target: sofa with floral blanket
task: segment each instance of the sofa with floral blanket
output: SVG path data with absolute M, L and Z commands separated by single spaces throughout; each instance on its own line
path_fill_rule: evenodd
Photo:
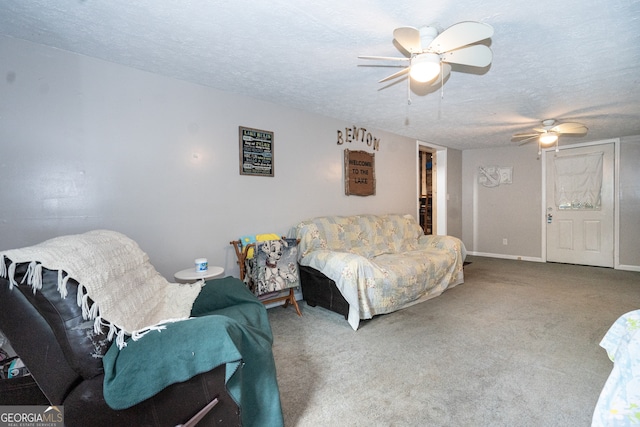
M 290 235 L 299 239 L 299 260 L 303 296 L 309 305 L 319 305 L 344 315 L 354 330 L 358 328 L 360 320 L 395 311 L 440 295 L 443 291 L 464 282 L 463 266 L 466 250 L 461 240 L 451 236 L 439 236 L 425 235 L 414 217 L 408 215 L 389 214 L 383 215 L 327 216 L 303 221 L 290 231 Z

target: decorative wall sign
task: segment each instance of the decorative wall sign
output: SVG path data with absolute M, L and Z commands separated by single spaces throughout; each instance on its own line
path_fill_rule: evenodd
M 248 128 L 239 126 L 239 140 L 240 170 L 241 175 L 267 176 L 274 177 L 274 136 L 273 132 Z
M 344 151 L 345 177 L 345 194 L 363 196 L 375 195 L 375 154 L 364 151 L 353 151 L 346 149 Z
M 341 145 L 345 143 L 357 142 L 361 142 L 365 143 L 370 147 L 372 147 L 375 151 L 379 151 L 380 139 L 375 137 L 369 132 L 365 128 L 354 126 L 351 128 L 345 128 L 344 132 L 341 130 L 337 130 L 337 145 Z
M 481 166 L 478 170 L 478 183 L 486 187 L 490 188 L 499 186 L 501 184 L 512 184 L 513 167 L 487 166 Z

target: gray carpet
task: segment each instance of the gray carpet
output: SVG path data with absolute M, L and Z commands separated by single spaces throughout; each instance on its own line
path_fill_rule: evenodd
M 290 308 L 275 307 L 268 311 L 274 334 L 274 348 L 285 426 L 589 426 L 596 401 L 612 366 L 599 342 L 612 323 L 622 314 L 640 307 L 640 273 L 592 267 L 526 262 L 469 256 L 470 265 L 465 266 L 465 283 L 447 291 L 439 297 L 400 311 L 362 322 L 358 331 L 353 331 L 342 316 L 319 307 L 311 307 L 301 301 L 302 319 Z

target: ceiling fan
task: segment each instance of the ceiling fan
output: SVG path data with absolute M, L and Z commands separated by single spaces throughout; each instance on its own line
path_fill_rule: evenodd
M 360 59 L 394 61 L 400 61 L 408 63 L 405 68 L 379 81 L 384 82 L 409 74 L 409 94 L 411 81 L 433 85 L 442 84 L 451 71 L 451 64 L 457 64 L 475 67 L 487 67 L 492 62 L 492 53 L 489 47 L 483 44 L 474 44 L 492 36 L 494 31 L 490 25 L 484 23 L 469 21 L 464 21 L 451 26 L 439 34 L 435 27 L 429 26 L 418 29 L 413 27 L 397 27 L 393 32 L 394 39 L 406 52 L 404 57 L 368 56 L 359 56 Z
M 512 142 L 520 142 L 520 146 L 537 139 L 538 143 L 538 155 L 540 155 L 543 146 L 549 146 L 555 143 L 556 147 L 556 151 L 558 151 L 558 140 L 561 135 L 576 136 L 586 136 L 588 129 L 584 124 L 573 122 L 558 123 L 555 119 L 546 119 L 541 122 L 542 127 L 534 128 L 532 132 L 514 134 L 511 139 Z

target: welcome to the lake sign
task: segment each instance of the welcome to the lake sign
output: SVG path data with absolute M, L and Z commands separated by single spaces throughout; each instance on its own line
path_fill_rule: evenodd
M 345 194 L 363 196 L 375 195 L 375 154 L 364 151 L 353 151 L 346 149 L 344 151 L 345 177 Z

